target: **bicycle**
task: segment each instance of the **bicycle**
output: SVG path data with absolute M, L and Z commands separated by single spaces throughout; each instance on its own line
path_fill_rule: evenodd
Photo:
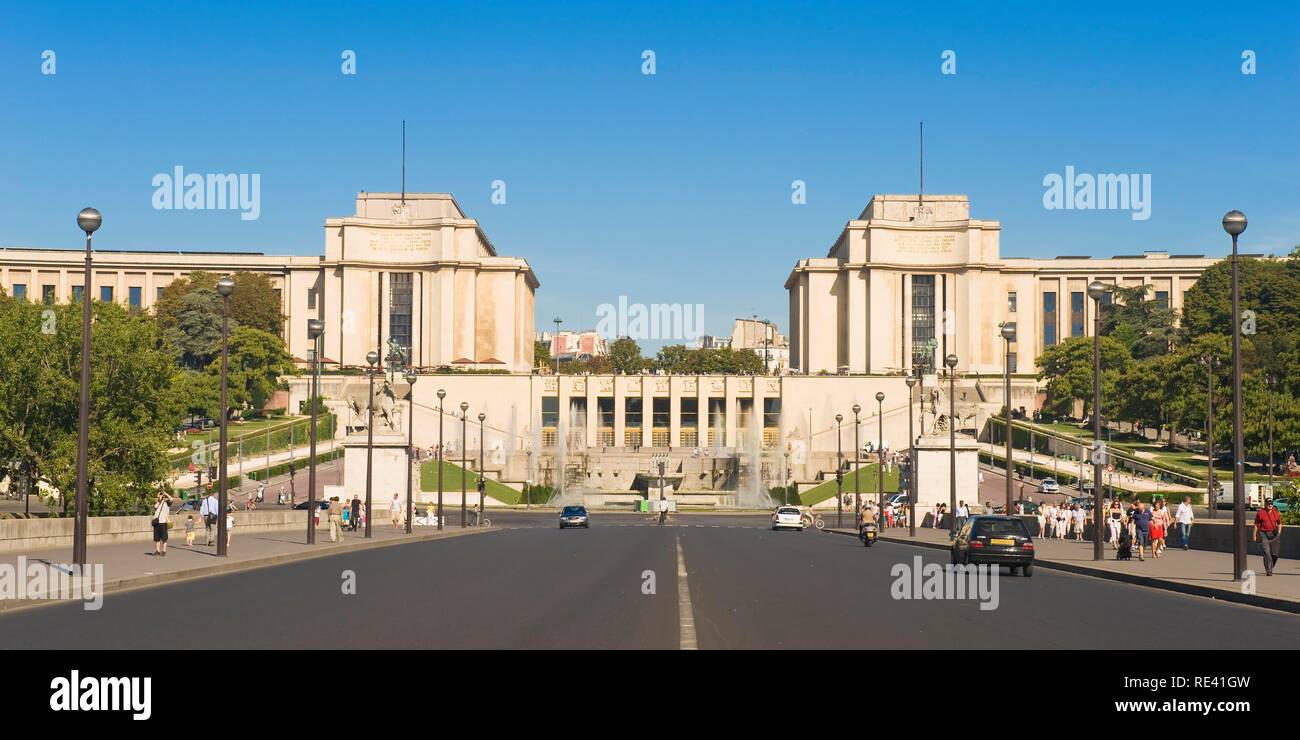
M 805 528 L 809 526 L 813 526 L 818 530 L 823 530 L 825 526 L 825 520 L 820 516 L 814 516 L 811 512 L 806 512 L 801 515 L 801 522 Z

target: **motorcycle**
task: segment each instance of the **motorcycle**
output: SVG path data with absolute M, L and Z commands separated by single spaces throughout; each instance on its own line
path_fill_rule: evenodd
M 859 527 L 859 538 L 865 547 L 871 547 L 874 542 L 878 539 L 878 532 L 876 523 L 872 522 L 864 522 Z

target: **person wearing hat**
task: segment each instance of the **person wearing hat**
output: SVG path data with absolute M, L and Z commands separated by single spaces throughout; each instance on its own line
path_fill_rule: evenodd
M 1273 505 L 1273 499 L 1265 499 L 1264 507 L 1257 512 L 1253 525 L 1253 539 L 1261 544 L 1266 575 L 1271 576 L 1280 552 L 1280 536 L 1282 529 L 1280 513 Z

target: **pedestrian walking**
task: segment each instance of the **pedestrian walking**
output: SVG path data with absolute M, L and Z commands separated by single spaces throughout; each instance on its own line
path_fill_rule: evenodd
M 354 494 L 354 497 L 351 502 L 350 523 L 350 527 L 352 531 L 357 531 L 359 524 L 362 504 L 358 494 Z
M 959 531 L 963 527 L 965 522 L 969 517 L 969 509 L 964 501 L 959 501 L 956 511 L 956 526 Z
M 1036 514 L 1036 518 L 1038 526 L 1037 536 L 1041 538 L 1047 537 L 1047 529 L 1046 531 L 1047 522 L 1045 508 L 1040 506 Z
M 153 555 L 165 557 L 169 522 L 171 497 L 166 491 L 160 491 L 156 498 L 151 522 L 153 533 L 153 540 L 155 549 Z
M 1190 498 L 1185 498 L 1179 506 L 1175 514 L 1175 518 L 1178 524 L 1183 548 L 1185 551 L 1189 549 L 1190 533 L 1194 518 L 1194 513 L 1190 502 Z
M 186 547 L 192 547 L 195 535 L 195 523 L 193 515 L 188 515 L 185 527 L 186 535 Z
M 206 535 L 206 542 L 207 546 L 213 546 L 215 543 L 215 535 L 217 524 L 217 517 L 219 513 L 219 504 L 217 496 L 215 492 L 210 492 L 208 496 L 203 500 L 200 510 L 200 515 L 204 522 Z
M 343 530 L 342 517 L 344 509 L 338 496 L 330 498 L 328 510 L 328 516 L 331 542 L 340 542 L 343 538 Z
M 390 516 L 394 529 L 400 528 L 402 509 L 398 494 L 394 494 L 390 504 Z
M 1144 560 L 1144 548 L 1151 543 L 1151 524 L 1153 517 L 1152 513 L 1141 500 L 1135 504 L 1130 520 L 1135 534 L 1134 541 L 1137 547 L 1140 561 Z
M 233 530 L 235 526 L 235 513 L 233 507 L 226 515 L 227 539 L 227 549 L 230 545 L 233 537 Z
M 1084 537 L 1084 533 L 1086 516 L 1085 512 L 1079 504 L 1074 504 L 1072 514 L 1074 525 L 1074 533 L 1076 541 L 1082 541 Z
M 1151 536 L 1153 556 L 1159 558 L 1165 549 L 1165 537 L 1171 522 L 1168 511 L 1165 507 L 1163 499 L 1157 499 L 1154 504 Z
M 1255 518 L 1253 528 L 1253 539 L 1260 543 L 1262 551 L 1266 575 L 1271 577 L 1280 553 L 1280 538 L 1282 527 L 1280 513 L 1274 506 L 1272 498 L 1265 500 L 1265 507 L 1258 511 Z
M 1108 522 L 1110 533 L 1110 538 L 1113 549 L 1118 549 L 1121 536 L 1121 531 L 1124 521 L 1124 514 L 1120 502 L 1116 500 L 1111 502 Z

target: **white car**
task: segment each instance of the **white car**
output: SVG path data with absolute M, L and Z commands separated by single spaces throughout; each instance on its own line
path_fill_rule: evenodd
M 804 521 L 801 513 L 797 507 L 784 506 L 777 508 L 772 517 L 772 530 L 777 530 L 783 528 L 788 528 L 797 529 L 801 531 L 804 529 Z
M 1054 478 L 1046 478 L 1041 481 L 1040 485 L 1039 492 L 1044 493 L 1059 493 L 1059 484 Z

